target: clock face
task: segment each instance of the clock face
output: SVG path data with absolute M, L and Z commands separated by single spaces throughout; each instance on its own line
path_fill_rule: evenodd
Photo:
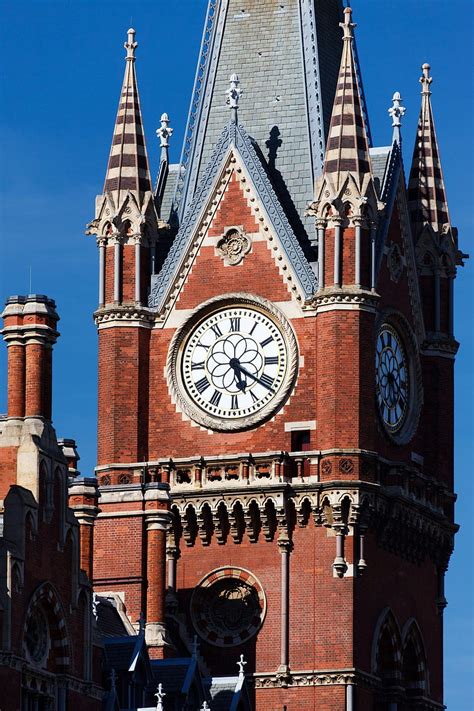
M 388 324 L 384 324 L 378 334 L 376 346 L 376 390 L 378 409 L 384 425 L 391 434 L 400 430 L 405 421 L 409 406 L 410 390 L 409 371 L 406 353 L 401 339 L 396 330 Z
M 296 342 L 288 324 L 283 324 L 271 311 L 250 303 L 231 305 L 216 309 L 190 326 L 180 344 L 174 368 L 179 391 L 183 398 L 185 409 L 195 420 L 214 429 L 244 429 L 256 423 L 276 409 L 286 397 L 294 371 Z

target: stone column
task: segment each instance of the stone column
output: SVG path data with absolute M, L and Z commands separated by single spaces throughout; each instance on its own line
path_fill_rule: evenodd
M 102 238 L 97 240 L 98 245 L 99 249 L 99 307 L 103 307 L 105 303 L 105 262 L 106 240 Z
M 164 654 L 163 647 L 169 644 L 165 624 L 166 567 L 166 542 L 167 532 L 171 524 L 171 515 L 168 509 L 169 502 L 162 501 L 163 484 L 149 484 L 145 493 L 146 558 L 146 619 L 145 636 L 151 658 L 162 658 Z
M 139 235 L 135 235 L 135 301 L 137 304 L 141 304 L 141 236 Z
M 334 239 L 334 277 L 333 281 L 335 286 L 341 286 L 341 253 L 342 231 L 342 220 L 339 218 L 337 222 L 334 220 L 335 224 Z
M 69 507 L 73 510 L 75 515 L 79 522 L 80 528 L 80 566 L 86 573 L 91 582 L 93 579 L 93 557 L 94 527 L 96 519 L 100 511 L 98 506 L 98 502 L 100 495 L 97 480 L 96 478 L 81 478 L 77 477 L 69 486 Z

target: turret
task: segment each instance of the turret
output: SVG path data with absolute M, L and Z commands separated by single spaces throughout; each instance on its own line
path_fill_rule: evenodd
M 426 63 L 422 65 L 421 87 L 421 107 L 408 186 L 409 211 L 415 244 L 423 304 L 425 323 L 428 341 L 439 341 L 440 337 L 445 340 L 453 339 L 453 281 L 456 275 L 456 267 L 462 264 L 464 256 L 458 249 L 457 230 L 451 223 L 431 102 L 431 86 L 430 65 Z

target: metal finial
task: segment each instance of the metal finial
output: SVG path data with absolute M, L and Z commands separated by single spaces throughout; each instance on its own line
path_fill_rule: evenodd
M 128 35 L 127 42 L 123 44 L 127 52 L 126 59 L 133 61 L 135 60 L 135 50 L 138 44 L 135 40 L 135 31 L 132 27 L 128 31 Z
M 167 113 L 163 113 L 160 118 L 161 126 L 157 129 L 156 134 L 160 140 L 160 148 L 168 148 L 169 144 L 169 140 L 173 133 L 174 129 L 169 126 L 170 121 Z
M 199 646 L 198 637 L 197 635 L 194 635 L 192 645 L 192 656 L 193 658 L 197 658 L 199 650 Z
M 233 118 L 236 122 L 237 115 L 237 111 L 240 97 L 243 93 L 240 87 L 240 81 L 239 77 L 235 72 L 229 77 L 230 86 L 226 93 L 227 98 L 226 102 L 229 107 L 233 113 Z
M 244 655 L 242 654 L 240 655 L 240 659 L 237 663 L 237 665 L 239 669 L 239 676 L 244 676 L 244 668 L 247 663 L 244 659 Z
M 353 30 L 357 25 L 352 22 L 352 8 L 349 6 L 344 9 L 344 22 L 338 25 L 343 29 L 344 33 L 343 36 L 343 40 L 353 40 Z
M 402 98 L 399 92 L 394 92 L 392 99 L 393 105 L 388 110 L 389 115 L 392 117 L 392 127 L 401 127 L 401 120 L 404 115 L 407 109 L 401 105 Z
M 427 95 L 431 95 L 430 86 L 432 82 L 432 77 L 429 75 L 431 66 L 427 63 L 424 63 L 421 68 L 423 73 L 419 80 L 422 85 L 422 92 L 420 93 Z
M 155 694 L 157 701 L 156 711 L 164 711 L 163 702 L 163 700 L 166 695 L 167 694 L 163 691 L 163 687 L 161 681 L 158 685 L 157 691 Z
M 142 636 L 146 635 L 145 634 L 146 623 L 146 619 L 143 611 L 141 611 L 140 614 L 138 622 L 138 634 Z

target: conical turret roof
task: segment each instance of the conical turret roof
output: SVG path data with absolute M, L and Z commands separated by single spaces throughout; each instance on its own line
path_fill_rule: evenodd
M 135 29 L 129 29 L 127 41 L 124 45 L 127 51 L 125 72 L 105 181 L 103 193 L 111 196 L 116 207 L 120 206 L 128 191 L 136 198 L 139 206 L 142 202 L 144 193 L 152 190 L 152 186 L 149 165 L 146 148 L 135 67 L 135 52 L 137 45 L 135 41 Z
M 422 67 L 423 74 L 420 80 L 422 87 L 422 101 L 408 186 L 409 211 L 415 235 L 419 235 L 428 223 L 436 233 L 443 231 L 443 225 L 450 225 L 450 219 L 437 139 L 431 103 L 431 93 L 430 88 L 432 81 L 430 74 L 430 65 L 425 63 Z
M 340 24 L 344 31 L 343 40 L 343 47 L 340 68 L 329 131 L 323 173 L 337 187 L 342 177 L 350 173 L 362 182 L 365 174 L 371 173 L 368 136 L 364 118 L 362 96 L 358 78 L 353 43 L 353 29 L 356 25 L 352 21 L 352 10 L 349 6 L 344 11 L 344 22 Z

